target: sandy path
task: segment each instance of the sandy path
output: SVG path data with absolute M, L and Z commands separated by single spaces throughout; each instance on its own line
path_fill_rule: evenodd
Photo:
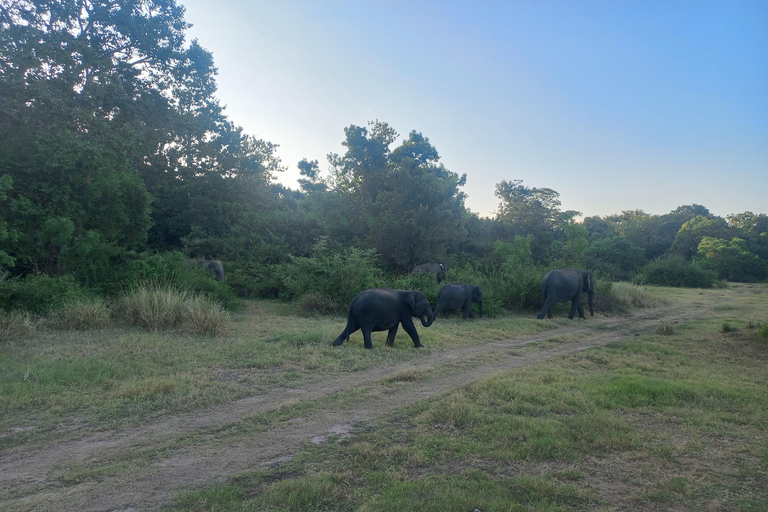
M 631 337 L 654 329 L 662 322 L 678 322 L 702 317 L 709 312 L 706 306 L 679 303 L 652 310 L 643 310 L 630 317 L 589 319 L 539 334 L 430 354 L 418 366 L 431 370 L 430 378 L 415 385 L 385 386 L 383 380 L 400 370 L 413 367 L 413 362 L 341 375 L 330 382 L 303 382 L 301 388 L 275 390 L 263 395 L 249 397 L 209 410 L 173 416 L 162 421 L 127 430 L 102 432 L 42 449 L 16 448 L 0 455 L 0 508 L 15 510 L 135 511 L 157 509 L 167 504 L 176 492 L 200 487 L 238 473 L 285 461 L 301 452 L 306 443 L 322 443 L 331 436 L 348 436 L 356 426 L 373 424 L 379 418 L 426 397 L 449 391 L 485 376 L 501 371 L 512 370 L 544 360 Z M 286 406 L 312 402 L 354 389 L 365 389 L 370 392 L 362 402 L 340 397 L 338 404 L 312 410 L 304 417 L 296 417 L 256 435 L 225 429 L 256 415 Z M 131 471 L 116 469 L 114 477 L 102 470 L 98 477 L 75 484 L 67 483 L 66 475 L 74 468 L 118 468 L 131 465 Z M 566 341 L 529 347 L 532 343 L 565 336 Z

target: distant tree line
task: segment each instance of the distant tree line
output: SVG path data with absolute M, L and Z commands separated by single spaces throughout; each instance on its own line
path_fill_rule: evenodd
M 535 300 L 536 277 L 543 268 L 571 266 L 594 269 L 605 278 L 661 284 L 707 286 L 717 280 L 764 281 L 768 272 L 768 216 L 746 212 L 720 218 L 701 205 L 687 205 L 660 216 L 638 210 L 576 222 L 579 212 L 562 211 L 558 193 L 552 189 L 529 187 L 514 178 L 497 183 L 498 213 L 492 218 L 483 218 L 465 208 L 465 177 L 445 168 L 429 139 L 415 130 L 402 140 L 394 128 L 381 120 L 344 128 L 344 154 L 329 154 L 325 173 L 317 161 L 301 160 L 299 191 L 279 185 L 274 177 L 284 169 L 272 143 L 249 136 L 228 120 L 217 98 L 213 57 L 195 40 L 185 43 L 184 8 L 171 0 L 97 0 L 92 2 L 4 1 L 0 10 L 0 283 L 0 305 L 12 308 L 36 290 L 113 294 L 138 281 L 173 275 L 188 282 L 204 283 L 204 276 L 183 266 L 183 257 L 223 260 L 228 284 L 198 284 L 215 293 L 328 301 L 331 311 L 364 285 L 405 285 L 401 279 L 417 264 L 433 261 L 450 263 L 454 277 L 481 280 L 495 290 L 498 307 L 530 306 Z

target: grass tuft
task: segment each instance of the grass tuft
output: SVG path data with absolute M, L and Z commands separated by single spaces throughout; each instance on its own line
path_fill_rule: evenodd
M 161 330 L 173 328 L 179 325 L 185 317 L 185 301 L 188 297 L 188 292 L 177 290 L 169 285 L 147 285 L 133 288 L 122 300 L 122 305 L 125 321 L 129 324 L 153 330 Z
M 7 340 L 20 338 L 34 334 L 34 325 L 29 314 L 24 312 L 16 311 L 7 312 L 0 309 L 0 340 Z
M 674 331 L 672 324 L 669 322 L 662 322 L 656 329 L 656 333 L 660 335 L 671 335 L 675 332 Z
M 51 315 L 46 323 L 49 326 L 56 329 L 72 331 L 109 328 L 112 324 L 109 307 L 103 299 L 97 298 L 91 298 L 89 299 L 77 299 L 66 303 Z
M 651 295 L 646 287 L 632 284 L 627 282 L 611 282 L 602 280 L 597 282 L 601 285 L 595 291 L 595 310 L 605 313 L 624 313 L 634 308 L 648 308 L 657 307 L 665 302 Z
M 230 320 L 230 315 L 220 304 L 205 296 L 193 295 L 186 302 L 186 318 L 184 322 L 187 330 L 199 334 L 210 336 L 218 336 L 226 333 L 228 324 Z

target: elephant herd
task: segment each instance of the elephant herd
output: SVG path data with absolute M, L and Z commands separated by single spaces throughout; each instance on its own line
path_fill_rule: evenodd
M 349 339 L 350 335 L 358 330 L 362 331 L 365 349 L 372 349 L 371 331 L 388 331 L 386 346 L 392 346 L 400 324 L 412 339 L 415 347 L 423 347 L 412 318 L 419 318 L 424 327 L 430 327 L 440 313 L 446 315 L 448 311 L 461 310 L 464 319 L 473 317 L 470 303 L 475 302 L 479 307 L 479 317 L 483 316 L 483 301 L 480 287 L 464 283 L 444 284 L 438 292 L 434 312 L 424 293 L 418 290 L 413 291 L 375 288 L 360 292 L 350 303 L 346 327 L 332 344 L 337 347 Z M 582 292 L 587 292 L 590 315 L 594 316 L 594 280 L 592 272 L 570 268 L 549 271 L 542 277 L 541 288 L 544 305 L 536 318 L 553 317 L 551 310 L 559 302 L 571 301 L 569 319 L 573 319 L 578 310 L 579 318 L 585 318 L 581 297 Z M 413 273 L 431 273 L 436 275 L 438 283 L 445 279 L 449 267 L 438 262 L 416 266 Z

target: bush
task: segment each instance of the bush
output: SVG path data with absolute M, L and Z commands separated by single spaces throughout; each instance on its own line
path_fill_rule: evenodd
M 640 269 L 634 280 L 636 284 L 646 284 L 664 286 L 680 287 L 709 288 L 713 287 L 718 279 L 717 273 L 702 266 L 686 261 L 682 256 L 674 254 L 668 256 L 655 259 Z
M 377 260 L 375 250 L 361 250 L 353 248 L 340 252 L 334 252 L 328 249 L 326 239 L 321 239 L 314 247 L 314 257 L 293 257 L 292 262 L 284 265 L 284 278 L 285 292 L 280 296 L 295 299 L 310 294 L 320 295 L 326 298 L 336 311 L 346 311 L 348 305 L 357 294 L 366 289 L 383 285 L 383 272 L 376 266 Z
M 495 309 L 502 307 L 513 309 L 528 309 L 542 306 L 540 283 L 546 270 L 532 261 L 530 249 L 531 237 L 518 237 L 511 243 L 497 241 L 492 251 L 478 262 L 476 269 L 484 278 L 478 283 L 471 283 L 480 286 L 483 292 L 484 304 L 484 309 L 489 315 L 493 315 Z
M 97 298 L 88 298 L 84 299 L 76 299 L 65 303 L 62 307 L 51 314 L 48 320 L 47 324 L 54 328 L 65 330 L 77 330 L 100 329 L 111 326 L 110 310 L 107 304 L 103 299 Z
M 42 314 L 50 310 L 61 307 L 66 302 L 83 298 L 87 295 L 84 289 L 80 287 L 72 276 L 66 275 L 53 277 L 45 274 L 31 274 L 23 278 L 12 278 L 0 282 L 0 308 L 4 310 L 20 310 L 35 314 Z
M 34 333 L 34 326 L 28 313 L 20 311 L 15 311 L 7 312 L 0 309 L 0 340 L 9 340 L 28 336 Z

